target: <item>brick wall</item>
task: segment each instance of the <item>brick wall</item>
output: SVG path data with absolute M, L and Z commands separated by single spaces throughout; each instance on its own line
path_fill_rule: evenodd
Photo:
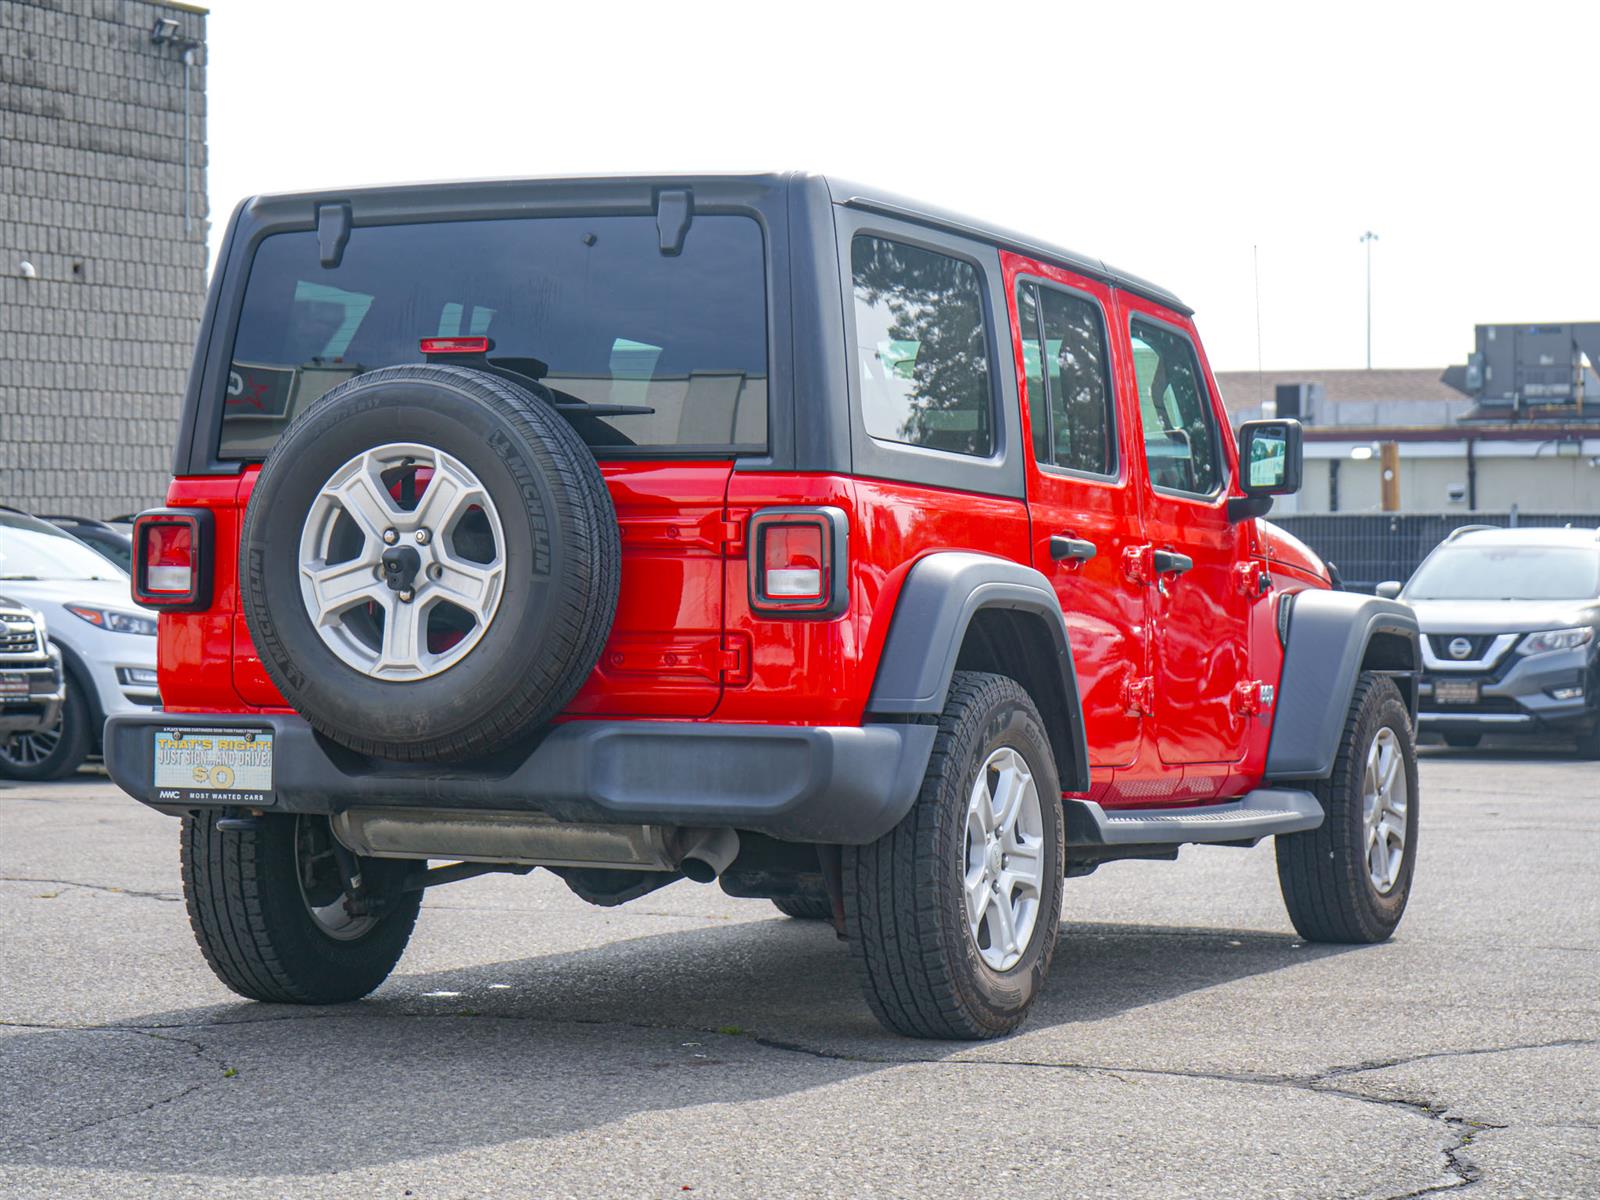
M 161 503 L 168 479 L 176 427 L 206 285 L 205 76 L 203 45 L 189 68 L 189 223 L 184 218 L 184 67 L 182 46 L 152 44 L 151 31 L 161 17 L 179 22 L 179 36 L 204 43 L 205 14 L 190 6 L 145 0 L 0 0 L 0 502 L 36 511 L 106 517 Z M 23 261 L 32 264 L 37 277 L 24 278 Z

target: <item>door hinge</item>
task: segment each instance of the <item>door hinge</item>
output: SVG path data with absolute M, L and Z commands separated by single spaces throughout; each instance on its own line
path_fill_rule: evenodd
M 1151 716 L 1154 712 L 1154 677 L 1141 677 L 1129 676 L 1124 679 L 1123 690 L 1124 707 L 1131 716 Z
M 1264 565 L 1254 562 L 1244 562 L 1236 565 L 1234 569 L 1236 587 L 1239 594 L 1254 599 L 1265 595 L 1271 588 L 1271 575 Z
M 1275 695 L 1275 687 L 1257 680 L 1240 682 L 1234 690 L 1234 703 L 1235 711 L 1242 715 L 1249 716 L 1256 715 L 1273 706 Z
M 1147 544 L 1126 546 L 1122 552 L 1122 567 L 1125 576 L 1130 582 L 1141 585 L 1148 585 L 1154 577 L 1153 560 L 1154 547 Z

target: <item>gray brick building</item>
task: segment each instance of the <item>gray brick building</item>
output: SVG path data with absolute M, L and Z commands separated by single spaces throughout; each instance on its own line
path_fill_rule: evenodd
M 205 9 L 159 0 L 0 0 L 0 502 L 39 511 L 105 517 L 160 503 L 170 472 L 171 448 L 206 285 Z

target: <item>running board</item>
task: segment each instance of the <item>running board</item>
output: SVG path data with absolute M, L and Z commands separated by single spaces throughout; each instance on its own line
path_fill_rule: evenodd
M 1309 792 L 1284 789 L 1257 789 L 1236 800 L 1218 804 L 1180 808 L 1104 810 L 1096 801 L 1065 800 L 1066 834 L 1070 846 L 1171 845 L 1175 844 L 1252 842 L 1263 837 L 1316 829 L 1325 819 L 1320 802 Z

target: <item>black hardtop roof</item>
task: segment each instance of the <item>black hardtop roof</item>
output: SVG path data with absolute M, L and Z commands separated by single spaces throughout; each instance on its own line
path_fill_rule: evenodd
M 535 188 L 569 192 L 575 200 L 588 185 L 612 194 L 635 187 L 650 188 L 738 182 L 769 187 L 803 186 L 814 181 L 822 184 L 833 203 L 861 209 L 987 241 L 1007 249 L 1061 265 L 1151 299 L 1187 316 L 1194 312 L 1173 293 L 1153 283 L 1114 268 L 1098 259 L 974 218 L 868 186 L 828 176 L 801 172 L 775 173 L 707 173 L 603 174 L 420 182 L 261 195 L 244 200 L 241 211 L 282 211 L 283 207 L 350 200 L 385 207 L 384 200 L 461 197 L 474 209 L 509 200 L 520 190 Z

